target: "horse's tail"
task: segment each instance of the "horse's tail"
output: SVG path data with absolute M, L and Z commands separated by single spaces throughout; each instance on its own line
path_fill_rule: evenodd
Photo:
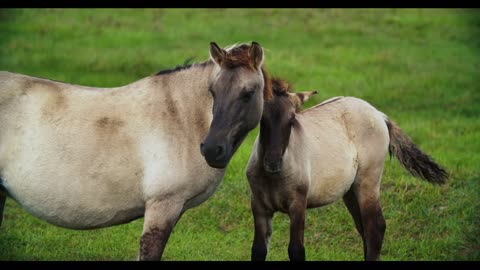
M 390 156 L 394 155 L 397 158 L 404 168 L 408 170 L 413 176 L 421 178 L 429 182 L 439 184 L 444 184 L 449 175 L 441 166 L 436 163 L 426 154 L 421 151 L 414 143 L 400 128 L 396 123 L 386 118 L 385 119 L 389 133 L 390 140 L 389 149 Z

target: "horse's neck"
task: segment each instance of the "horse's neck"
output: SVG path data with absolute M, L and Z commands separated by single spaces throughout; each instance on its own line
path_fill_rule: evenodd
M 305 137 L 303 133 L 303 127 L 300 125 L 292 129 L 290 136 L 289 143 L 286 149 L 285 153 L 283 157 L 283 162 L 282 175 L 289 175 L 301 167 L 301 162 L 302 164 L 304 154 L 307 149 L 305 149 L 304 144 Z M 266 146 L 262 144 L 259 137 L 257 151 L 258 160 L 263 162 L 267 148 Z M 260 136 L 262 136 L 262 128 L 260 128 Z
M 195 64 L 190 68 L 159 75 L 155 75 L 148 77 L 143 80 L 138 81 L 139 85 L 146 88 L 150 91 L 150 97 L 164 103 L 163 105 L 171 107 L 175 105 L 184 107 L 198 112 L 201 110 L 211 112 L 212 102 L 213 99 L 208 91 L 208 88 L 215 74 L 215 64 L 208 62 L 207 63 Z
M 287 149 L 285 153 L 284 161 L 290 165 L 294 166 L 294 167 L 298 166 L 298 163 L 301 163 L 308 150 L 306 146 L 306 138 L 304 135 L 303 125 L 302 127 L 299 121 L 297 126 L 292 129 L 290 136 L 289 145 L 288 143 Z
M 263 137 L 265 133 L 261 125 L 260 126 L 257 143 L 256 152 L 259 161 L 263 161 L 265 156 L 266 150 L 267 152 L 267 147 L 261 142 L 263 141 L 262 138 Z M 262 115 L 262 119 L 261 122 L 263 120 L 263 116 Z

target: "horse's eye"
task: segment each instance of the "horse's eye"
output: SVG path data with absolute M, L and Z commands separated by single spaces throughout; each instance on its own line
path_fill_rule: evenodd
M 247 92 L 243 92 L 240 97 L 242 101 L 246 102 L 250 101 L 250 100 L 254 94 L 256 92 L 252 91 L 245 91 Z

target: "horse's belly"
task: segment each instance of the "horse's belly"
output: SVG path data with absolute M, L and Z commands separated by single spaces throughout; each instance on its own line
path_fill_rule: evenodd
M 11 196 L 28 212 L 37 217 L 50 223 L 67 228 L 84 229 L 103 227 L 124 223 L 130 221 L 143 215 L 144 203 L 140 188 L 142 173 L 141 169 L 133 162 L 124 165 L 116 164 L 120 157 L 112 154 L 110 159 L 82 158 L 80 154 L 76 159 L 62 160 L 61 155 L 52 150 L 48 145 L 27 153 L 28 147 L 11 155 L 9 161 L 2 171 L 3 185 Z M 113 164 L 107 166 L 108 161 Z
M 308 207 L 316 207 L 329 204 L 334 202 L 343 196 L 350 188 L 354 181 L 357 171 L 356 154 L 352 151 L 346 151 L 343 155 L 335 158 L 327 159 L 322 159 L 329 161 L 313 167 L 308 196 Z
M 3 185 L 9 193 L 26 211 L 43 220 L 62 227 L 81 229 L 104 227 L 128 222 L 143 215 L 144 205 L 141 187 L 141 180 L 143 176 L 143 165 L 136 155 L 136 150 L 133 146 L 133 139 L 124 133 L 113 134 L 108 138 L 94 136 L 94 131 L 87 129 L 83 130 L 79 125 L 66 126 L 61 128 L 55 128 L 53 124 L 41 124 L 32 117 L 22 130 L 18 130 L 13 127 L 7 127 L 11 134 L 3 140 L 0 155 Z
M 95 190 L 95 185 L 90 186 L 90 188 L 84 187 L 83 191 L 73 188 L 68 188 L 69 184 L 65 182 L 59 183 L 55 186 L 50 185 L 47 181 L 37 180 L 28 178 L 28 184 L 21 181 L 8 181 L 12 179 L 5 179 L 4 185 L 10 195 L 16 201 L 28 212 L 36 217 L 55 225 L 67 228 L 76 229 L 90 229 L 104 227 L 126 223 L 143 216 L 144 210 L 144 205 L 142 201 L 136 198 L 141 198 L 138 193 L 136 197 L 131 193 L 125 196 L 119 196 L 116 190 Z M 62 181 L 70 181 L 73 179 L 62 179 Z M 61 179 L 54 179 L 60 182 Z
M 350 188 L 354 180 L 354 177 L 349 177 L 344 180 L 339 180 L 342 182 L 336 181 L 339 179 L 333 178 L 326 178 L 322 179 L 324 182 L 322 186 L 309 194 L 308 198 L 307 207 L 312 208 L 327 205 L 332 203 L 336 201 L 342 197 Z

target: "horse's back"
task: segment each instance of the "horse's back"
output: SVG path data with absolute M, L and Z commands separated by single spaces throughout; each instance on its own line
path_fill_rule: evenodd
M 80 104 L 86 105 L 78 96 L 88 94 L 92 95 L 96 91 L 101 94 L 100 88 L 82 86 L 31 76 L 3 71 L 0 71 L 0 110 L 8 117 L 22 109 L 26 109 L 25 113 L 35 112 L 34 108 L 43 105 L 41 109 L 44 113 L 52 112 L 65 113 L 67 108 L 67 100 L 69 96 L 75 96 L 71 101 L 76 101 Z M 86 88 L 91 91 L 85 91 Z
M 26 76 L 18 74 L 5 71 L 0 71 L 0 112 L 4 114 L 5 109 L 14 98 L 18 96 L 22 93 L 22 83 L 26 80 Z
M 358 147 L 363 145 L 380 144 L 386 147 L 389 140 L 388 129 L 385 122 L 386 116 L 366 101 L 355 97 L 335 97 L 325 101 L 318 105 L 304 111 L 303 114 L 310 119 L 309 122 L 316 123 L 311 129 L 318 130 L 321 134 L 329 131 L 316 127 L 319 124 L 328 123 L 334 128 L 340 129 L 344 132 L 337 132 L 337 134 L 346 133 L 343 137 L 353 142 Z M 327 137 L 335 139 L 335 136 L 329 136 Z M 322 125 L 326 128 L 325 124 Z

